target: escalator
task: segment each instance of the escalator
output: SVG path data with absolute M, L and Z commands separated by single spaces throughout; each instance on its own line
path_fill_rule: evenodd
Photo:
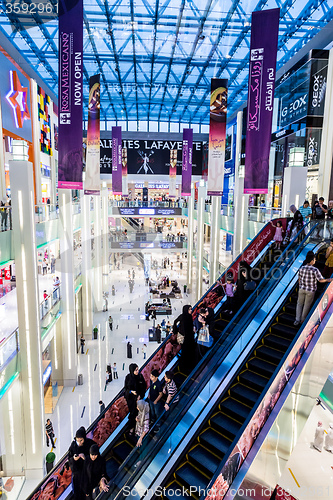
M 136 231 L 137 231 L 141 230 L 141 226 L 139 222 L 135 219 L 131 217 L 122 217 L 122 218 L 130 227 Z

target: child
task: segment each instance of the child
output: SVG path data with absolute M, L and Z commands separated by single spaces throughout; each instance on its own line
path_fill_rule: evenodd
M 274 225 L 272 221 L 271 220 L 271 225 L 276 228 L 273 240 L 275 243 L 275 247 L 276 249 L 280 249 L 281 243 L 283 240 L 283 230 L 281 221 L 277 221 L 276 226 Z
M 113 373 L 113 377 L 114 379 L 118 379 L 118 376 L 116 363 L 115 361 L 114 364 L 112 368 Z
M 224 285 L 223 283 L 222 286 L 225 290 L 226 297 L 225 308 L 226 306 L 225 312 L 231 314 L 233 314 L 234 300 L 234 294 L 236 287 L 237 286 L 233 283 L 233 279 L 232 275 L 227 275 L 227 281 Z
M 147 346 L 145 343 L 142 348 L 143 358 L 145 361 L 146 359 Z

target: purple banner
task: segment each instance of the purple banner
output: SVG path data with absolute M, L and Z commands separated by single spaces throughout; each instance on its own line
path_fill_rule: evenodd
M 181 196 L 191 196 L 191 184 L 192 168 L 193 146 L 193 129 L 183 129 L 183 145 L 182 168 L 182 183 Z
M 251 42 L 250 51 L 247 122 L 245 160 L 245 174 L 244 193 L 268 193 L 269 158 L 271 141 L 271 132 L 274 96 L 279 19 L 280 9 L 272 9 L 263 11 L 252 12 Z
M 114 195 L 122 195 L 122 140 L 121 127 L 112 127 L 112 190 Z
M 83 48 L 83 0 L 79 0 L 73 7 L 67 7 L 66 3 L 59 4 L 59 115 L 58 184 L 58 188 L 73 189 L 82 189 L 83 145 L 83 129 L 82 122 L 83 100 L 82 58 Z
M 90 85 L 88 109 L 88 125 L 87 138 L 86 161 L 84 191 L 85 195 L 100 195 L 100 74 L 98 74 L 90 77 Z

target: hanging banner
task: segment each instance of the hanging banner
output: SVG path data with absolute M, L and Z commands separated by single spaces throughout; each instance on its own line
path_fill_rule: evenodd
M 245 172 L 244 193 L 268 193 L 269 160 L 271 141 L 271 133 L 274 97 L 279 18 L 280 9 L 252 12 L 251 41 L 250 52 L 247 121 L 245 156 Z
M 175 198 L 176 196 L 176 183 L 177 163 L 177 150 L 173 149 L 171 150 L 170 151 L 170 157 L 169 178 L 169 197 L 171 198 Z
M 208 162 L 208 170 L 207 193 L 209 195 L 221 196 L 223 191 L 225 152 L 226 132 L 228 80 L 226 79 L 218 79 L 212 78 L 211 83 L 210 110 L 210 124 L 209 139 Z
M 122 140 L 121 127 L 112 127 L 112 190 L 114 195 L 122 195 Z
M 182 185 L 181 196 L 191 196 L 191 183 L 192 169 L 193 147 L 193 129 L 183 129 L 183 141 L 182 174 Z
M 122 148 L 122 194 L 126 196 L 128 196 L 128 181 L 127 162 L 127 148 Z
M 88 109 L 88 124 L 87 139 L 86 162 L 86 166 L 84 188 L 84 194 L 89 195 L 100 195 L 100 74 L 90 77 L 90 85 Z
M 58 187 L 66 189 L 82 189 L 83 145 L 83 126 L 82 122 L 83 100 L 82 70 L 83 36 L 83 0 L 78 0 L 73 7 L 66 7 L 66 3 L 59 3 L 59 117 L 58 180 Z

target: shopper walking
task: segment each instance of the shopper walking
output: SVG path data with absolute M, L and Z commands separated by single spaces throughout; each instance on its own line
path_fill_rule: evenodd
M 146 359 L 147 350 L 147 346 L 145 343 L 142 348 L 143 358 L 145 361 Z
M 108 319 L 110 331 L 114 330 L 113 329 L 113 319 L 111 315 L 110 315 Z
M 102 414 L 105 410 L 105 405 L 103 401 L 101 399 L 99 402 L 100 414 Z
M 333 281 L 333 279 L 324 279 L 319 270 L 314 265 L 316 261 L 315 255 L 312 251 L 308 251 L 306 258 L 305 265 L 300 268 L 299 273 L 299 280 L 298 278 L 299 286 L 298 297 L 296 311 L 296 316 L 294 324 L 296 326 L 300 325 L 304 321 L 307 316 L 313 302 L 316 290 L 317 290 L 317 280 L 321 283 L 329 282 Z
M 114 364 L 112 367 L 113 377 L 114 379 L 118 379 L 118 375 L 116 363 L 115 361 Z
M 131 359 L 132 357 L 132 345 L 130 341 L 128 341 L 127 346 L 127 358 Z
M 137 413 L 137 401 L 144 398 L 146 389 L 146 383 L 143 377 L 139 372 L 138 365 L 132 363 L 129 367 L 129 374 L 126 376 L 125 381 L 124 390 L 125 388 L 125 397 L 129 410 L 129 422 L 130 434 L 134 434 L 134 431 Z
M 80 340 L 81 350 L 81 354 L 85 354 L 84 353 L 85 340 L 82 333 Z
M 54 449 L 56 448 L 54 441 L 55 433 L 54 435 L 53 425 L 50 419 L 47 419 L 45 427 L 46 433 L 46 443 L 48 448 L 49 446 L 49 441 L 51 441 L 51 444 Z

